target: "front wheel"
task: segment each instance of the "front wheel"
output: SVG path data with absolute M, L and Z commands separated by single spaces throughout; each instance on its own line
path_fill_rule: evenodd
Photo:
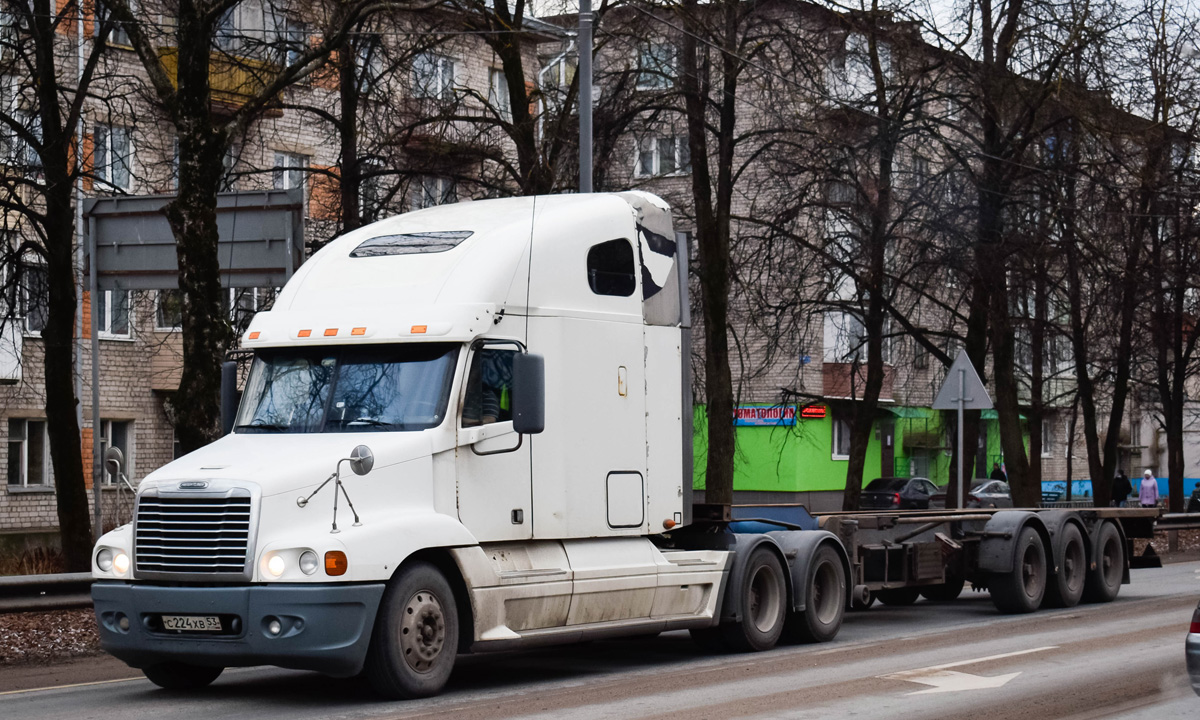
M 164 689 L 173 690 L 192 690 L 208 686 L 222 673 L 224 668 L 191 665 L 186 663 L 170 662 L 148 666 L 142 669 L 146 677 L 153 683 Z
M 454 595 L 449 583 L 435 566 L 425 562 L 416 562 L 404 568 L 390 582 L 382 600 L 368 653 L 365 671 L 369 682 L 376 692 L 389 699 L 405 699 L 431 696 L 439 692 L 448 680 L 456 658 L 459 635 L 459 626 Z

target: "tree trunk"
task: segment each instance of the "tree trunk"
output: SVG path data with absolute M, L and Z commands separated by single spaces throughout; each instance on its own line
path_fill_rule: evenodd
M 220 366 L 232 335 L 222 298 L 219 272 L 216 203 L 222 172 L 222 159 L 227 143 L 224 132 L 215 128 L 211 114 L 209 78 L 209 44 L 212 29 L 203 25 L 196 11 L 180 12 L 177 35 L 179 56 L 176 121 L 180 154 L 178 196 L 163 209 L 175 235 L 180 285 L 183 295 L 182 319 L 183 365 L 179 388 L 173 399 L 176 435 L 184 452 L 191 452 L 217 439 L 220 434 Z

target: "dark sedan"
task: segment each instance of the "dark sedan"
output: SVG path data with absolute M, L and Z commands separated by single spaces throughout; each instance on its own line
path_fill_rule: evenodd
M 864 489 L 860 498 L 859 508 L 865 510 L 916 509 L 929 509 L 931 498 L 942 490 L 925 478 L 900 478 L 890 477 L 873 479 Z

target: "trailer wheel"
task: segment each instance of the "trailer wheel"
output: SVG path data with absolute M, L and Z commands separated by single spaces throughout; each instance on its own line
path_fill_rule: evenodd
M 1072 607 L 1078 604 L 1084 591 L 1087 572 L 1086 551 L 1082 534 L 1076 525 L 1068 524 L 1063 527 L 1062 543 L 1063 551 L 1062 563 L 1057 572 L 1050 579 L 1047 586 L 1043 605 L 1047 607 L 1062 608 Z
M 994 605 L 1003 613 L 1031 613 L 1039 607 L 1045 594 L 1047 577 L 1044 544 L 1040 535 L 1032 527 L 1025 527 L 1019 535 L 1015 544 L 1013 568 L 1009 572 L 991 574 L 988 584 Z
M 876 597 L 885 605 L 892 606 L 905 606 L 912 605 L 918 598 L 920 594 L 920 589 L 916 587 L 903 587 L 901 588 L 894 588 L 882 589 L 875 592 Z
M 948 602 L 956 600 L 963 590 L 965 583 L 965 579 L 959 578 L 950 580 L 941 584 L 928 586 L 924 586 L 919 589 L 920 595 L 931 601 L 938 602 Z
M 852 599 L 851 606 L 851 611 L 866 611 L 874 604 L 877 598 L 875 591 L 869 591 L 865 602 L 860 601 L 857 597 Z
M 844 617 L 847 591 L 844 567 L 836 551 L 828 545 L 821 545 L 809 564 L 807 581 L 808 595 L 805 611 L 788 613 L 785 623 L 785 632 L 789 640 L 795 642 L 827 642 L 833 639 L 839 631 Z
M 224 668 L 218 667 L 198 666 L 185 663 L 173 662 L 150 665 L 141 670 L 151 682 L 160 687 L 169 690 L 190 690 L 202 688 L 207 686 L 220 676 Z
M 375 691 L 386 698 L 401 699 L 431 696 L 440 691 L 448 679 L 456 658 L 459 630 L 455 599 L 451 587 L 438 569 L 427 562 L 416 562 L 403 569 L 389 584 L 382 600 L 369 649 L 365 668 L 367 679 Z
M 746 566 L 742 587 L 737 590 L 741 593 L 741 620 L 720 626 L 729 647 L 736 651 L 744 652 L 768 650 L 776 645 L 783 632 L 787 608 L 787 592 L 784 572 L 778 557 L 768 549 L 760 547 L 753 551 Z
M 1095 559 L 1095 567 L 1088 570 L 1083 595 L 1083 601 L 1091 603 L 1110 602 L 1115 599 L 1120 589 L 1125 564 L 1124 549 L 1118 530 L 1110 523 L 1105 521 L 1099 529 L 1097 547 L 1099 551 Z

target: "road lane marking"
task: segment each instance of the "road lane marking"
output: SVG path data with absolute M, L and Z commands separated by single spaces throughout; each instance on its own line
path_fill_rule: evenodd
M 92 686 L 125 682 L 145 679 L 144 676 L 106 680 L 44 687 L 6 691 L 0 692 L 0 696 L 3 696 L 36 692 L 59 689 L 63 689 Z
M 1004 675 L 994 676 L 981 676 L 949 670 L 952 668 L 1031 654 L 1055 649 L 1059 646 L 1045 646 L 1037 648 L 1006 653 L 877 676 L 878 679 L 899 680 L 932 686 L 928 689 L 907 693 L 909 695 L 917 695 L 978 689 L 987 689 L 1001 687 L 1019 675 L 1020 671 Z

